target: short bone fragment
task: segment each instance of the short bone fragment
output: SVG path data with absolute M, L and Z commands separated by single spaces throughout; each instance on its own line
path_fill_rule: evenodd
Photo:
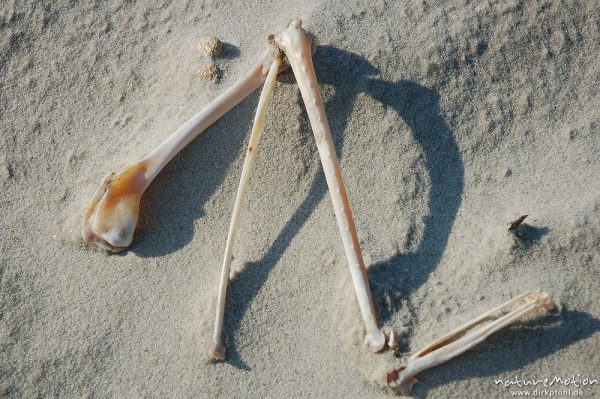
M 439 365 L 459 355 L 475 346 L 497 331 L 540 310 L 550 310 L 555 306 L 549 296 L 543 289 L 524 293 L 481 315 L 459 327 L 453 331 L 428 345 L 410 357 L 399 367 L 388 373 L 386 382 L 388 386 L 398 393 L 404 395 L 409 395 L 414 384 L 418 381 L 416 376 L 424 370 Z
M 84 214 L 82 234 L 85 241 L 112 252 L 118 252 L 131 244 L 138 219 L 140 198 L 152 181 L 170 160 L 183 148 L 197 136 L 256 89 L 263 83 L 272 55 L 270 49 L 261 63 L 257 64 L 241 79 L 183 125 L 146 157 L 118 172 L 109 174 L 102 182 L 93 196 Z
M 311 50 L 312 41 L 306 31 L 302 28 L 300 20 L 293 20 L 286 30 L 275 36 L 276 43 L 284 51 L 298 83 L 300 90 L 314 134 L 333 205 L 339 229 L 360 308 L 366 328 L 366 341 L 372 351 L 377 352 L 383 349 L 386 341 L 384 333 L 379 329 L 377 314 L 372 298 L 366 270 L 363 259 L 344 183 L 342 177 L 316 77 L 312 61 Z
M 276 57 L 273 62 L 266 79 L 259 101 L 254 122 L 252 129 L 236 197 L 228 234 L 223 262 L 221 279 L 219 289 L 217 305 L 217 310 L 213 340 L 209 352 L 210 356 L 217 360 L 224 360 L 225 356 L 225 346 L 223 340 L 223 326 L 227 287 L 228 286 L 233 246 L 239 223 L 240 215 L 248 185 L 252 172 L 256 156 L 256 152 L 264 125 L 267 108 L 275 83 L 281 62 L 280 58 Z

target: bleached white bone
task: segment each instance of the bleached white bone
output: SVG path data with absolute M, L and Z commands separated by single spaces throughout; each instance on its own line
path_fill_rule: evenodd
M 390 388 L 403 395 L 409 395 L 413 385 L 418 382 L 416 375 L 424 370 L 445 362 L 457 356 L 470 349 L 484 340 L 493 333 L 539 310 L 551 310 L 554 306 L 550 296 L 541 289 L 524 293 L 496 307 L 469 321 L 443 337 L 434 341 L 413 355 L 399 367 L 388 373 L 386 383 Z
M 311 51 L 312 40 L 301 26 L 302 22 L 298 20 L 293 20 L 286 30 L 275 36 L 275 40 L 278 45 L 285 53 L 295 76 L 304 102 L 317 144 L 318 150 L 329 190 L 353 282 L 363 319 L 366 327 L 366 340 L 372 351 L 377 352 L 383 349 L 386 341 L 384 333 L 379 329 L 377 314 L 373 301 L 366 271 L 344 183 L 342 177 L 313 65 Z
M 256 89 L 263 83 L 269 66 L 273 58 L 272 49 L 266 52 L 262 62 L 257 64 L 241 79 L 219 96 L 204 109 L 195 115 L 177 130 L 145 158 L 119 172 L 114 172 L 105 177 L 93 196 L 84 214 L 82 234 L 85 241 L 112 252 L 118 252 L 131 244 L 138 219 L 140 198 L 155 177 L 176 154 L 202 132 Z
M 233 243 L 238 229 L 240 213 L 242 208 L 255 161 L 257 149 L 264 124 L 268 105 L 275 83 L 281 62 L 281 58 L 276 56 L 270 68 L 263 87 L 259 101 L 251 133 L 236 197 L 228 234 L 223 262 L 217 305 L 217 309 L 213 339 L 209 352 L 210 356 L 219 360 L 224 360 L 225 356 L 225 346 L 223 340 L 223 325 L 226 296 L 232 258 Z

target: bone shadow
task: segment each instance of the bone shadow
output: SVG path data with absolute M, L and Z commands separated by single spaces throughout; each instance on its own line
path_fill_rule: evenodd
M 258 93 L 253 93 L 193 141 L 176 156 L 157 177 L 142 197 L 139 222 L 131 249 L 139 257 L 159 257 L 176 251 L 188 244 L 194 237 L 194 221 L 204 215 L 204 206 L 222 182 L 244 143 L 252 122 L 252 118 L 258 101 Z
M 367 61 L 358 55 L 328 46 L 319 46 L 313 59 L 319 84 L 332 84 L 335 88 L 335 95 L 325 103 L 326 109 L 337 154 L 343 156 L 344 134 L 357 94 L 366 93 L 386 106 L 394 109 L 410 128 L 414 138 L 420 145 L 423 151 L 425 164 L 431 180 L 431 187 L 428 197 L 429 215 L 425 217 L 423 239 L 414 254 L 404 255 L 397 254 L 387 261 L 372 266 L 369 270 L 370 281 L 375 298 L 385 298 L 377 302 L 381 321 L 387 321 L 408 296 L 423 284 L 436 266 L 443 253 L 460 204 L 463 187 L 463 166 L 458 147 L 442 116 L 437 93 L 414 82 L 402 80 L 392 83 L 373 77 L 379 72 Z M 299 231 L 328 191 L 322 168 L 319 167 L 306 196 L 261 260 L 249 264 L 230 282 L 225 313 L 226 339 L 229 350 L 227 361 L 233 366 L 248 370 L 247 366 L 235 349 L 235 334 L 238 330 L 250 303 L 260 289 L 294 237 Z M 311 129 L 305 113 L 301 129 L 312 137 Z
M 230 43 L 224 42 L 222 44 L 222 53 L 219 57 L 220 59 L 229 60 L 239 57 L 240 53 L 240 49 L 236 46 Z
M 419 378 L 420 382 L 414 386 L 411 396 L 418 398 L 426 398 L 431 390 L 449 383 L 472 378 L 489 377 L 490 395 L 497 396 L 510 396 L 507 387 L 495 384 L 495 379 L 500 379 L 499 375 L 513 371 L 518 371 L 528 364 L 537 360 L 553 354 L 579 341 L 590 337 L 600 330 L 600 320 L 587 313 L 571 310 L 563 309 L 560 313 L 556 312 L 542 318 L 516 324 L 491 336 L 482 343 L 447 363 L 438 366 L 423 372 Z M 577 374 L 579 370 L 564 370 L 564 374 L 556 376 L 565 378 Z M 555 375 L 533 375 L 520 377 L 535 379 L 553 378 Z M 511 389 L 519 389 L 515 385 Z M 533 390 L 537 387 L 527 387 Z M 586 375 L 591 378 L 596 376 Z M 510 378 L 514 380 L 514 374 Z
M 409 296 L 425 283 L 430 274 L 437 266 L 445 250 L 452 227 L 461 203 L 464 181 L 464 168 L 458 146 L 442 116 L 437 93 L 412 82 L 400 81 L 392 84 L 379 80 L 370 81 L 369 93 L 386 106 L 392 107 L 410 128 L 416 141 L 420 144 L 424 155 L 424 162 L 430 178 L 430 190 L 428 196 L 428 214 L 423 218 L 424 228 L 421 240 L 414 251 L 406 254 L 398 253 L 385 261 L 374 264 L 369 269 L 370 282 L 381 322 L 385 323 L 403 306 L 407 306 L 410 313 L 414 315 L 412 307 L 408 301 Z M 409 230 L 408 243 L 412 241 L 413 230 Z

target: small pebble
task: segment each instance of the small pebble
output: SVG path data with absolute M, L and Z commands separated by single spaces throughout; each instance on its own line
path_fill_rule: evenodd
M 551 57 L 551 53 L 545 46 L 541 49 L 541 53 L 542 57 L 547 59 Z
M 397 351 L 400 347 L 400 343 L 398 334 L 397 334 L 392 330 L 389 334 L 388 343 L 387 343 L 389 347 L 392 351 Z
M 3 164 L 0 169 L 0 171 L 2 179 L 6 181 L 12 178 L 13 177 L 13 173 L 11 167 L 7 164 Z
M 517 111 L 520 115 L 524 115 L 528 113 L 532 108 L 532 98 L 530 94 L 524 94 L 518 99 L 517 104 Z
M 208 57 L 213 58 L 220 56 L 222 52 L 222 43 L 218 38 L 210 36 L 212 37 L 206 37 L 201 39 L 198 43 L 197 47 L 199 52 L 203 55 Z
M 210 80 L 215 81 L 219 79 L 220 77 L 220 72 L 219 68 L 215 65 L 208 65 L 200 68 L 196 75 L 197 79 L 203 81 Z

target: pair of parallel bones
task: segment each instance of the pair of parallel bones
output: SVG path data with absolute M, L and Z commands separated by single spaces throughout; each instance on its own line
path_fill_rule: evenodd
M 225 356 L 223 324 L 233 245 L 238 227 L 240 214 L 256 156 L 256 151 L 265 119 L 267 107 L 279 71 L 290 65 L 296 78 L 313 131 L 333 205 L 339 229 L 366 331 L 365 341 L 373 352 L 381 352 L 386 344 L 386 336 L 380 328 L 352 215 L 326 116 L 312 61 L 314 45 L 312 38 L 303 28 L 300 20 L 293 20 L 285 30 L 268 38 L 269 47 L 262 61 L 256 65 L 240 80 L 187 122 L 146 157 L 118 173 L 112 173 L 106 177 L 94 195 L 84 216 L 83 235 L 85 240 L 110 251 L 119 251 L 131 243 L 138 218 L 140 198 L 153 179 L 178 152 L 204 130 L 264 83 L 257 109 L 246 154 L 227 239 L 220 282 L 213 340 L 209 352 L 213 358 L 223 360 Z M 416 375 L 423 370 L 449 360 L 474 346 L 496 331 L 540 309 L 550 309 L 553 305 L 548 295 L 540 289 L 522 294 L 470 321 L 415 353 L 399 367 L 387 374 L 387 386 L 407 395 L 416 381 Z M 396 338 L 392 331 L 389 344 L 394 347 Z

